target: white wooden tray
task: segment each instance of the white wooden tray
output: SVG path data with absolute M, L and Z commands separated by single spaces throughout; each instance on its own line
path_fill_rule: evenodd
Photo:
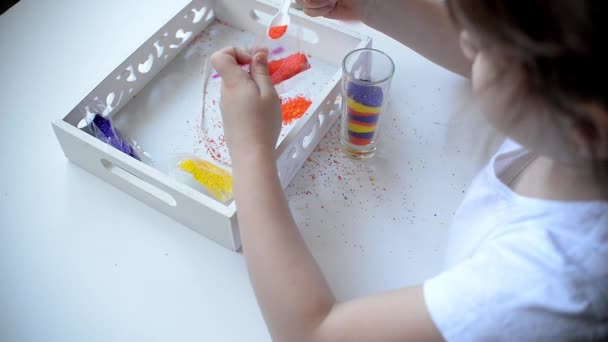
M 278 10 L 275 5 L 265 1 L 193 0 L 120 65 L 70 112 L 64 118 L 53 123 L 54 130 L 65 154 L 70 160 L 143 202 L 173 218 L 194 230 L 232 250 L 240 249 L 235 202 L 220 203 L 197 189 L 173 178 L 166 169 L 169 160 L 184 153 L 195 155 L 200 158 L 229 165 L 229 159 L 219 160 L 210 155 L 204 138 L 222 136 L 218 105 L 220 81 L 206 63 L 211 52 L 227 44 L 249 47 L 259 44 L 259 37 L 264 35 L 269 17 Z M 303 95 L 312 100 L 312 105 L 302 118 L 283 128 L 277 148 L 277 164 L 282 187 L 287 186 L 318 143 L 338 117 L 341 103 L 340 86 L 342 57 L 351 50 L 372 45 L 370 38 L 345 31 L 326 20 L 314 20 L 292 9 L 292 24 L 286 38 L 276 44 L 284 44 L 285 54 L 298 49 L 309 56 L 312 68 L 294 78 L 278 85 L 279 94 L 284 97 Z M 117 129 L 125 136 L 137 142 L 149 157 L 142 162 L 132 158 L 98 140 L 82 129 L 86 126 L 85 115 L 103 107 L 103 115 L 111 117 Z M 275 58 L 284 57 L 278 49 Z M 227 151 L 223 150 L 221 156 L 227 156 Z M 220 144 L 214 148 L 226 149 Z

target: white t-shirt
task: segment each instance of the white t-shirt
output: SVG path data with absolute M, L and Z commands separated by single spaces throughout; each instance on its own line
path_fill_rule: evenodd
M 476 177 L 454 219 L 447 255 L 447 270 L 424 283 L 424 294 L 427 307 L 434 322 L 444 338 L 449 341 L 503 341 L 608 340 L 608 202 L 560 202 L 523 197 L 511 191 L 507 184 L 533 160 L 534 156 L 513 142 L 507 141 L 485 169 Z

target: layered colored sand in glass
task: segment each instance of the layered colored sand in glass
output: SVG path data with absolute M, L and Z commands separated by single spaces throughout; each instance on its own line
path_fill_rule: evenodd
M 383 91 L 380 86 L 367 85 L 358 82 L 350 81 L 347 86 L 347 111 L 348 139 L 353 145 L 362 146 L 370 144 L 374 139 L 377 128 L 378 120 L 382 109 L 384 97 Z

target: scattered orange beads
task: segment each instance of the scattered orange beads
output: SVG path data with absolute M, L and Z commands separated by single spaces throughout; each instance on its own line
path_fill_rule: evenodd
M 282 112 L 283 124 L 289 124 L 295 120 L 301 118 L 310 106 L 312 103 L 312 101 L 302 96 L 299 96 L 294 98 L 286 100 L 282 105 Z

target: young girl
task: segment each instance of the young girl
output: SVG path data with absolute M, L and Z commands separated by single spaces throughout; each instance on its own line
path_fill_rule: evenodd
M 353 0 L 298 0 L 307 14 L 343 20 L 359 20 L 401 41 L 438 64 L 470 78 L 487 118 L 511 137 L 472 184 L 455 218 L 448 254 L 448 269 L 421 285 L 342 303 L 336 302 L 320 270 L 301 238 L 279 184 L 273 154 L 281 124 L 280 103 L 267 73 L 267 51 L 258 52 L 253 56 L 231 47 L 214 54 L 212 63 L 223 79 L 221 104 L 227 140 L 233 162 L 235 193 L 244 251 L 253 286 L 272 337 L 279 341 L 301 341 L 512 340 L 604 340 L 608 338 L 608 182 L 608 96 L 605 40 L 608 3 L 602 0 L 447 0 L 391 0 L 375 1 Z M 250 74 L 240 69 L 242 63 L 251 63 Z

